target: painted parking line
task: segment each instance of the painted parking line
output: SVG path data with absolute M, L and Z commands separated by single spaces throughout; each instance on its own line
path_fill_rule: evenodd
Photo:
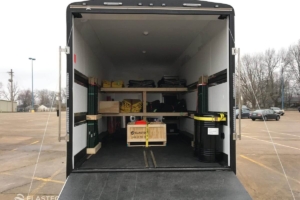
M 35 196 L 40 190 L 41 189 L 50 181 L 45 181 L 30 193 L 32 194 L 30 195 Z M 65 167 L 62 167 L 59 169 L 51 175 L 48 179 L 51 180 L 62 171 Z
M 273 139 L 290 140 L 299 140 L 299 138 L 290 138 L 280 137 L 276 137 L 272 136 Z M 259 138 L 265 138 L 269 139 L 271 137 L 267 136 L 259 136 L 255 135 L 254 137 L 252 134 L 252 137 Z
M 269 141 L 263 140 L 248 136 L 244 135 L 243 137 L 245 137 L 260 141 L 271 144 L 274 144 L 279 146 L 283 146 L 284 147 L 293 149 L 298 150 L 300 151 L 300 148 L 293 147 L 285 145 L 280 144 L 278 143 L 274 143 L 273 141 L 273 143 Z
M 38 143 L 40 141 L 36 141 L 34 142 L 33 142 L 29 145 L 32 145 Z
M 62 181 L 54 180 L 45 178 L 35 177 L 32 179 L 37 180 L 47 182 L 51 182 L 60 184 L 64 184 L 64 182 Z M 27 179 L 31 179 L 33 178 L 28 176 L 23 176 L 15 175 L 8 173 L 0 173 L 2 175 L 12 176 L 25 178 Z
M 284 174 L 269 167 L 261 163 L 250 158 L 243 155 L 241 155 L 239 156 L 247 160 L 260 166 L 266 169 L 268 169 L 268 170 L 278 174 L 284 177 L 286 176 Z M 288 176 L 287 177 L 287 178 L 296 182 L 299 184 L 300 184 L 300 181 L 295 179 Z
M 287 135 L 290 136 L 299 137 L 300 139 L 300 136 L 299 135 L 295 135 L 286 133 L 277 132 L 273 131 L 268 131 L 272 133 Z M 262 131 L 267 132 L 269 132 L 263 129 Z

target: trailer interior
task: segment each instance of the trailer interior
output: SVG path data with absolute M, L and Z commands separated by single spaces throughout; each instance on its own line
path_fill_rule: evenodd
M 226 75 L 229 68 L 229 22 L 227 18 L 221 20 L 219 15 L 178 15 L 144 14 L 82 14 L 80 18 L 73 18 L 73 51 L 74 57 L 73 66 L 75 70 L 75 82 L 73 86 L 73 97 L 74 113 L 85 113 L 87 109 L 87 88 L 77 83 L 76 76 L 96 77 L 100 80 L 122 80 L 127 84 L 129 80 L 153 80 L 157 83 L 164 75 L 174 75 L 187 80 L 187 85 L 197 82 L 201 75 L 213 75 L 225 70 Z M 107 134 L 107 118 L 119 116 L 103 116 L 98 122 L 99 131 L 102 145 L 97 154 L 90 156 L 84 156 L 84 159 L 76 159 L 77 155 L 85 150 L 87 142 L 86 136 L 87 125 L 81 121 L 75 124 L 73 131 L 73 167 L 79 170 L 132 169 L 187 169 L 191 168 L 204 169 L 229 169 L 230 157 L 229 148 L 230 144 L 229 125 L 223 125 L 223 138 L 218 137 L 218 149 L 223 156 L 218 162 L 210 163 L 201 162 L 194 154 L 192 144 L 194 131 L 194 119 L 188 116 L 174 116 L 170 118 L 158 114 L 157 118 L 164 120 L 170 119 L 177 124 L 177 130 L 167 133 L 167 146 L 141 147 L 127 147 L 126 138 L 126 126 L 112 134 Z M 208 88 L 209 111 L 228 113 L 229 109 L 228 97 L 229 93 L 229 83 L 227 81 Z M 186 101 L 188 111 L 195 111 L 197 106 L 197 90 L 186 92 L 155 92 L 147 93 L 147 101 L 159 100 L 164 103 L 166 96 L 172 96 Z M 117 102 L 127 98 L 136 99 L 142 99 L 142 93 L 99 92 L 99 100 L 106 100 L 108 95 Z

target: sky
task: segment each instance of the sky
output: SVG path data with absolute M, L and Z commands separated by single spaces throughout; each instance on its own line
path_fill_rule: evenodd
M 5 1 L 1 2 L 1 9 L 0 16 L 1 20 L 0 27 L 0 81 L 5 87 L 10 76 L 7 72 L 13 69 L 14 73 L 14 81 L 17 82 L 20 89 L 31 89 L 32 71 L 30 57 L 36 58 L 33 64 L 34 89 L 41 89 L 58 90 L 58 47 L 66 45 L 66 9 L 69 4 L 76 1 L 68 0 L 51 1 L 31 0 L 15 0 L 14 4 L 19 5 L 14 7 L 10 1 Z M 253 54 L 263 52 L 270 47 L 279 50 L 297 42 L 300 38 L 299 13 L 299 8 L 300 2 L 296 0 L 275 1 L 267 0 L 253 0 L 249 1 L 233 0 L 216 0 L 212 2 L 224 3 L 232 5 L 235 10 L 235 19 L 236 47 L 241 48 L 241 54 Z M 62 75 L 63 79 L 62 86 L 65 86 L 66 67 L 65 56 L 62 54 Z

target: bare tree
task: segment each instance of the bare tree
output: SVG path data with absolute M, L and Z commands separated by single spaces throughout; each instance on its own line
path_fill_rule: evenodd
M 295 75 L 298 83 L 300 83 L 300 41 L 299 39 L 298 43 L 290 46 L 289 51 L 291 59 L 291 69 Z
M 0 99 L 2 99 L 2 88 L 3 86 L 1 82 L 0 83 Z
M 19 92 L 18 99 L 19 100 L 21 101 L 23 107 L 26 108 L 26 107 L 31 105 L 32 103 L 32 94 L 31 90 L 27 89 L 28 90 L 22 90 Z
M 55 106 L 55 101 L 53 101 L 53 98 L 55 98 L 55 92 L 45 89 L 41 90 L 39 90 L 36 92 L 39 100 L 39 104 L 42 105 L 44 105 L 49 107 L 52 105 L 52 101 Z
M 19 91 L 18 84 L 17 82 L 14 82 L 13 86 L 11 89 L 11 84 L 12 83 L 8 82 L 6 90 L 5 89 L 1 89 L 0 94 L 0 96 L 3 96 L 3 98 L 9 101 L 14 100 L 12 101 L 16 101 L 18 96 Z

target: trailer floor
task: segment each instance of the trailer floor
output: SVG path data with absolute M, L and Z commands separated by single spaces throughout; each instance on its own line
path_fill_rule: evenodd
M 119 137 L 110 138 L 104 142 L 103 141 L 102 147 L 97 154 L 92 156 L 81 165 L 78 169 L 131 169 L 154 168 L 209 168 L 224 167 L 217 163 L 204 163 L 198 161 L 197 157 L 193 156 L 193 149 L 191 146 L 191 144 L 183 140 L 178 136 L 168 136 L 168 141 L 167 146 L 144 148 L 146 147 L 127 147 L 126 141 L 126 137 L 119 136 Z
M 252 199 L 232 171 L 201 171 L 199 172 L 130 172 L 122 173 L 118 172 L 112 173 L 72 173 L 69 177 L 65 185 L 59 198 L 59 200 L 80 200 L 103 199 L 126 199 L 147 200 L 168 199 L 172 200 L 187 199 L 191 200 L 198 199 L 221 199 L 226 200 L 239 199 L 248 200 Z

